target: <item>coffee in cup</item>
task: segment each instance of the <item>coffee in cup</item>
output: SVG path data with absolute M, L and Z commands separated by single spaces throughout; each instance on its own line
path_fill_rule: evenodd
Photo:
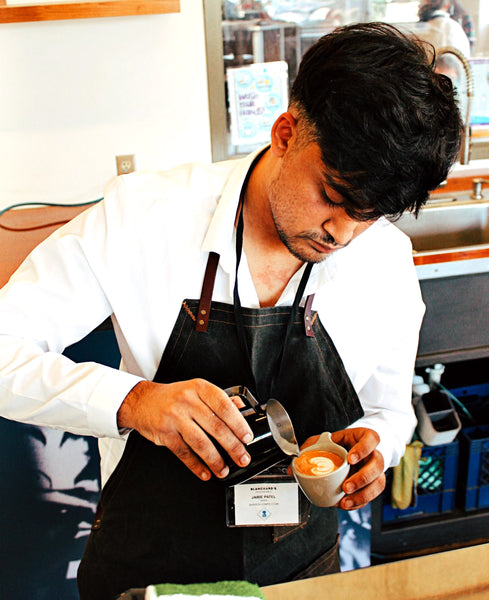
M 320 450 L 306 450 L 295 460 L 295 468 L 301 473 L 306 475 L 319 477 L 322 476 L 327 475 L 338 469 L 343 464 L 344 459 L 338 455 L 328 451 Z
M 316 443 L 304 449 L 292 462 L 292 470 L 295 478 L 305 495 L 314 505 L 324 507 L 335 506 L 344 495 L 342 485 L 349 473 L 349 465 L 347 461 L 347 450 L 341 446 L 333 442 L 329 432 L 323 432 Z

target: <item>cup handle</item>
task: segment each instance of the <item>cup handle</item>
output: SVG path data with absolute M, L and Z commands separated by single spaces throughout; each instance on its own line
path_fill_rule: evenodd
M 332 440 L 331 433 L 329 432 L 323 432 L 320 436 L 317 443 L 320 443 L 326 440 L 327 441 L 334 444 L 334 443 Z
M 315 443 L 308 447 L 304 449 L 306 450 L 310 450 L 314 449 L 318 446 L 319 446 L 326 441 L 332 444 L 334 444 L 334 443 L 331 438 L 331 433 L 329 432 L 325 432 L 321 433 L 318 439 Z

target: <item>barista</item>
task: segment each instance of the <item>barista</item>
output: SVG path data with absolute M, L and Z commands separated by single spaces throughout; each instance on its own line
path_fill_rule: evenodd
M 384 217 L 420 208 L 454 163 L 460 144 L 461 122 L 450 81 L 434 72 L 422 48 L 389 25 L 367 24 L 342 28 L 318 41 L 305 55 L 292 90 L 290 106 L 273 124 L 270 145 L 246 158 L 212 165 L 186 165 L 165 173 L 137 174 L 119 178 L 108 188 L 104 201 L 76 218 L 35 250 L 0 294 L 0 404 L 3 416 L 99 436 L 104 488 L 78 575 L 81 600 L 109 599 L 128 588 L 163 582 L 184 583 L 242 578 L 262 585 L 338 571 L 336 511 L 305 505 L 289 526 L 273 521 L 236 528 L 226 517 L 228 460 L 246 466 L 251 430 L 225 389 L 236 384 L 247 386 L 262 403 L 275 396 L 290 413 L 300 445 L 324 430 L 334 431 L 333 440 L 348 448 L 352 474 L 344 484 L 343 509 L 361 508 L 383 490 L 385 468 L 398 462 L 416 424 L 411 405 L 411 385 L 419 328 L 424 310 L 408 238 Z M 82 337 L 111 314 L 122 355 L 120 371 L 92 363 L 73 364 L 59 352 Z M 224 450 L 220 455 L 212 439 Z

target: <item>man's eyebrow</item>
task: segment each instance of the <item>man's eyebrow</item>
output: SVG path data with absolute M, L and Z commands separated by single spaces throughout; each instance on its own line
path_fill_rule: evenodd
M 334 190 L 340 197 L 341 195 L 332 185 L 332 179 L 329 175 L 328 177 L 323 171 L 322 176 L 322 182 L 321 180 L 322 188 L 322 194 L 325 200 L 326 200 L 331 204 L 338 207 L 341 207 L 345 205 L 345 201 L 343 199 L 339 201 L 333 200 L 330 195 L 329 190 Z
M 343 200 L 339 201 L 335 200 L 332 199 L 329 194 L 325 192 L 325 197 L 327 198 L 328 202 L 335 206 L 341 207 L 345 206 L 345 201 Z
M 361 221 L 375 221 L 380 215 L 376 212 L 374 208 L 363 208 L 365 209 L 356 208 L 354 204 L 350 203 L 347 199 L 344 198 L 340 201 L 333 201 L 323 186 L 322 194 L 325 201 L 333 207 L 342 208 L 354 219 Z
M 340 177 L 332 175 L 325 166 L 321 171 L 321 180 L 323 188 L 323 195 L 326 201 L 339 208 L 344 208 L 349 215 L 351 213 L 352 217 L 362 221 L 373 221 L 380 217 L 374 207 L 368 207 L 360 208 L 356 206 L 355 202 L 340 192 L 337 188 L 338 184 L 347 194 L 349 187 Z M 335 191 L 342 199 L 341 201 L 333 201 L 326 190 L 326 187 Z M 343 185 L 340 183 L 343 181 Z

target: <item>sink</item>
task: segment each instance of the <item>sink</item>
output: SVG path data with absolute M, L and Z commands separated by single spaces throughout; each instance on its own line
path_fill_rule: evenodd
M 467 250 L 471 247 L 489 245 L 489 200 L 484 199 L 478 201 L 470 199 L 470 191 L 429 200 L 416 219 L 410 212 L 405 214 L 394 223 L 412 239 L 414 253 L 453 250 Z

